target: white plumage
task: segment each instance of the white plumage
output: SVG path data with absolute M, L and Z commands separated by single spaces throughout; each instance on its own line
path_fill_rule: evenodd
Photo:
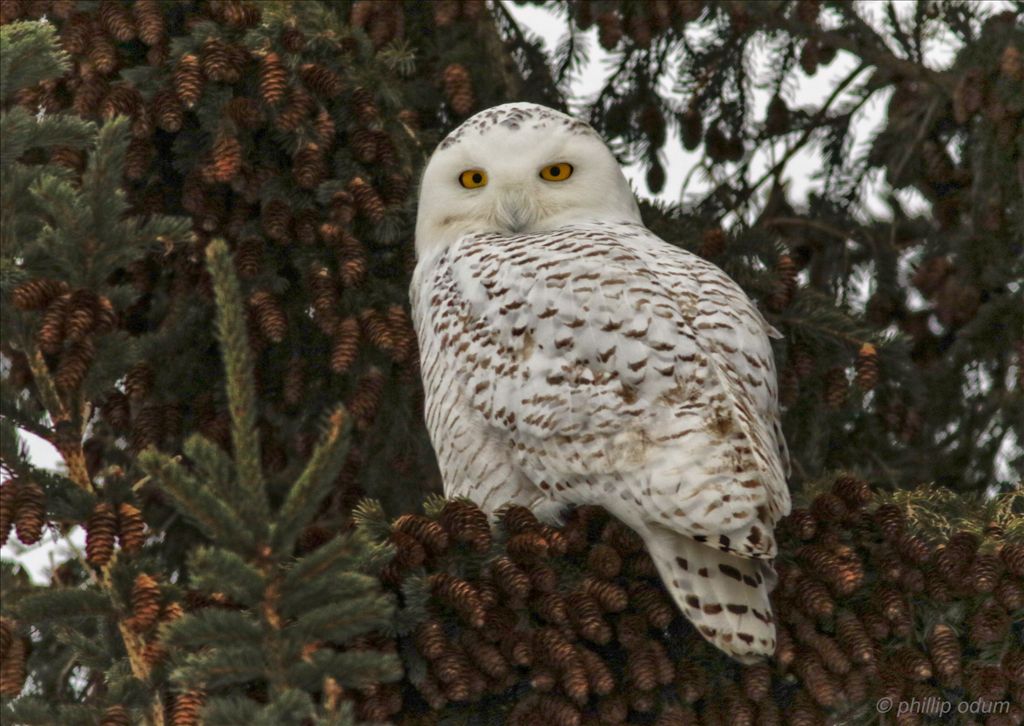
M 570 504 L 600 504 L 641 534 L 676 604 L 708 640 L 740 660 L 751 660 L 774 651 L 775 634 L 768 592 L 775 579 L 769 561 L 775 554 L 773 526 L 789 509 L 785 445 L 780 431 L 774 362 L 768 338 L 773 330 L 738 286 L 715 265 L 665 242 L 643 227 L 633 195 L 614 157 L 589 125 L 542 106 L 507 103 L 475 115 L 440 144 L 423 175 L 416 235 L 417 261 L 411 292 L 426 391 L 426 418 L 448 496 L 468 496 L 490 513 L 510 502 L 526 505 L 551 522 Z M 483 185 L 469 189 L 459 180 L 467 170 L 476 172 Z M 539 172 L 561 164 L 561 180 L 544 179 Z

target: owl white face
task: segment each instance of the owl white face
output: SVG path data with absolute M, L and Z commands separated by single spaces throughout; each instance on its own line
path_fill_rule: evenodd
M 522 103 L 500 105 L 476 114 L 451 133 L 435 150 L 421 180 L 416 231 L 416 255 L 447 246 L 464 234 L 479 232 L 544 232 L 564 225 L 595 221 L 640 222 L 638 206 L 618 163 L 599 136 L 585 123 L 544 106 Z

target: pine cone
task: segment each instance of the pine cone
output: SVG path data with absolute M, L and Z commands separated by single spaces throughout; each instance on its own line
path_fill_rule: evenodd
M 619 575 L 622 567 L 622 558 L 616 549 L 604 543 L 597 543 L 590 550 L 587 557 L 587 568 L 598 577 L 604 579 L 611 579 Z
M 483 627 L 485 620 L 484 609 L 476 589 L 467 581 L 446 573 L 441 572 L 430 575 L 429 579 L 433 596 L 459 614 L 467 623 L 476 628 Z
M 133 587 L 131 599 L 132 607 L 132 615 L 127 621 L 132 630 L 139 632 L 146 631 L 157 622 L 160 612 L 160 587 L 156 580 L 147 574 L 143 573 L 136 576 Z
M 284 201 L 275 198 L 268 201 L 264 204 L 261 214 L 261 226 L 267 237 L 281 243 L 287 243 L 291 241 L 291 226 L 292 218 L 290 206 Z
M 455 114 L 460 117 L 466 117 L 471 113 L 476 103 L 473 92 L 471 77 L 469 72 L 463 64 L 452 63 L 445 68 L 442 77 L 444 91 L 450 107 Z
M 588 575 L 580 583 L 583 591 L 595 599 L 601 609 L 606 612 L 616 613 L 621 612 L 627 608 L 629 603 L 629 598 L 627 593 L 624 589 L 612 582 L 596 578 Z
M 385 376 L 377 367 L 371 367 L 360 379 L 353 396 L 348 404 L 348 409 L 352 416 L 357 430 L 365 431 L 370 429 L 376 416 L 380 403 L 385 383 Z
M 987 85 L 984 71 L 978 67 L 967 69 L 960 78 L 954 90 L 953 99 L 953 112 L 955 121 L 962 125 L 967 123 L 975 113 L 981 109 L 984 99 Z
M 486 515 L 476 505 L 460 500 L 454 500 L 446 503 L 440 514 L 439 523 L 448 533 L 452 540 L 456 542 L 469 544 L 474 551 L 485 552 L 490 548 L 492 537 L 490 526 Z
M 148 46 L 155 46 L 163 44 L 166 39 L 166 32 L 163 13 L 157 0 L 137 0 L 133 3 L 132 10 L 138 30 L 138 38 Z
M 222 133 L 217 136 L 210 153 L 211 155 L 210 164 L 203 170 L 204 180 L 213 183 L 219 182 L 224 183 L 232 181 L 239 173 L 242 163 L 242 146 L 237 136 L 227 133 Z
M 1024 607 L 1024 587 L 1018 578 L 1008 575 L 1006 575 L 997 586 L 994 593 L 996 599 L 1008 612 L 1012 612 Z
M 174 703 L 171 720 L 171 726 L 198 726 L 200 722 L 200 715 L 205 699 L 203 691 L 193 690 L 178 694 L 174 698 Z
M 531 588 L 530 579 L 517 564 L 507 557 L 503 556 L 495 560 L 491 566 L 491 574 L 494 581 L 502 592 L 515 601 L 523 601 L 529 595 Z
M 725 250 L 727 239 L 725 232 L 720 226 L 716 226 L 707 229 L 703 232 L 701 244 L 697 251 L 700 256 L 706 259 L 713 259 L 721 255 Z
M 1018 578 L 1024 578 L 1024 544 L 1016 543 L 1007 543 L 1001 546 L 999 554 L 1008 571 Z
M 16 308 L 26 311 L 43 309 L 57 298 L 70 291 L 66 282 L 44 278 L 37 278 L 23 283 L 17 286 L 12 293 L 12 300 Z
M 173 77 L 174 89 L 179 99 L 186 109 L 191 109 L 198 101 L 203 89 L 202 68 L 198 57 L 193 54 L 185 54 L 178 61 Z
M 823 385 L 824 389 L 823 396 L 827 406 L 833 409 L 839 409 L 846 403 L 848 390 L 848 381 L 846 375 L 845 369 L 841 367 L 834 367 L 825 372 Z
M 292 163 L 292 175 L 297 185 L 304 189 L 315 189 L 327 176 L 329 171 L 323 148 L 315 144 L 308 144 L 297 152 Z
M 360 327 L 359 320 L 353 316 L 341 320 L 333 337 L 330 363 L 331 371 L 339 375 L 347 372 L 358 355 L 360 344 Z
M 435 660 L 443 655 L 449 649 L 449 641 L 440 622 L 432 617 L 421 622 L 417 625 L 413 635 L 413 641 L 416 648 L 422 656 L 428 660 Z
M 682 114 L 681 121 L 681 127 L 680 132 L 684 147 L 687 150 L 693 151 L 701 144 L 704 134 L 703 123 L 703 119 L 700 113 L 697 109 L 691 107 Z
M 905 526 L 905 518 L 900 508 L 893 504 L 883 504 L 876 509 L 874 513 L 874 520 L 878 525 L 886 539 L 891 542 L 897 541 L 903 534 Z
M 836 636 L 846 655 L 855 663 L 866 665 L 874 662 L 875 658 L 874 649 L 866 629 L 858 617 L 848 610 L 842 610 L 836 613 Z
M 311 94 L 300 86 L 293 86 L 290 90 L 287 101 L 278 113 L 274 122 L 276 127 L 281 131 L 290 132 L 297 130 L 301 123 L 308 117 L 315 107 L 315 101 Z
M 134 554 L 140 551 L 145 542 L 145 526 L 141 511 L 130 503 L 122 502 L 118 507 L 117 517 L 118 533 L 121 549 L 128 554 Z
M 859 350 L 855 365 L 855 380 L 857 384 L 862 390 L 867 391 L 871 390 L 877 385 L 879 374 L 877 349 L 870 343 L 864 343 Z
M 31 481 L 19 480 L 14 498 L 14 524 L 18 538 L 25 545 L 35 544 L 41 537 L 46 515 L 45 507 L 46 501 L 45 494 L 39 485 Z
M 27 639 L 21 637 L 13 632 L 13 627 L 10 621 L 5 620 L 5 631 L 9 630 L 9 636 L 10 644 L 4 649 L 0 663 L 0 696 L 15 698 L 20 694 L 26 678 L 26 671 L 25 662 L 28 654 L 29 646 Z
M 347 188 L 354 198 L 358 210 L 368 219 L 371 224 L 379 224 L 383 219 L 385 212 L 385 206 L 377 192 L 369 183 L 360 177 L 355 177 L 349 181 Z
M 622 19 L 619 13 L 613 10 L 609 10 L 598 15 L 595 19 L 598 29 L 598 37 L 601 47 L 608 51 L 614 50 L 621 40 L 624 34 L 623 29 Z
M 0 546 L 6 545 L 10 532 L 15 520 L 18 484 L 16 479 L 12 478 L 0 483 Z
M 668 627 L 675 617 L 676 610 L 672 603 L 666 598 L 664 591 L 660 588 L 654 587 L 641 582 L 632 582 L 629 587 L 630 599 L 635 609 L 644 614 L 651 627 L 656 630 L 661 630 Z
M 1024 685 L 1024 651 L 1018 647 L 1009 649 L 1005 652 L 1001 661 L 1002 671 L 1006 678 L 1012 682 L 1019 685 Z
M 847 515 L 848 511 L 844 501 L 834 493 L 827 492 L 817 496 L 812 500 L 810 509 L 811 513 L 818 522 L 825 523 L 838 521 Z
M 775 289 L 766 302 L 770 310 L 774 312 L 780 312 L 791 304 L 797 285 L 797 265 L 789 255 L 781 255 L 776 263 L 775 270 L 776 278 Z
M 150 109 L 157 124 L 157 127 L 169 133 L 175 133 L 181 130 L 181 126 L 184 122 L 184 112 L 180 95 L 171 89 L 164 89 L 159 91 L 154 95 L 150 105 Z
M 824 585 L 818 581 L 805 577 L 796 582 L 796 600 L 801 609 L 814 618 L 829 618 L 835 610 L 835 602 Z
M 300 76 L 308 88 L 318 95 L 326 99 L 334 98 L 341 94 L 344 89 L 344 84 L 341 77 L 334 71 L 322 65 L 313 63 L 302 64 L 300 71 Z
M 585 640 L 601 645 L 607 644 L 612 638 L 612 631 L 604 617 L 597 600 L 591 595 L 582 591 L 575 591 L 567 596 L 567 605 L 570 620 L 576 632 Z
M 962 670 L 961 652 L 959 639 L 955 631 L 949 626 L 943 623 L 937 623 L 932 629 L 928 637 L 927 646 L 935 672 L 940 682 L 944 685 L 950 687 L 958 685 Z
M 101 567 L 105 565 L 110 561 L 114 548 L 115 535 L 117 531 L 117 523 L 113 509 L 110 504 L 101 501 L 94 508 L 86 523 L 86 553 L 87 561 L 96 566 Z
M 107 707 L 104 711 L 100 721 L 100 726 L 131 726 L 132 721 L 130 713 L 126 707 L 118 704 Z
M 241 63 L 242 59 L 235 48 L 219 38 L 208 38 L 203 44 L 200 50 L 201 69 L 209 80 L 216 82 L 235 83 L 241 79 Z
M 281 343 L 285 338 L 288 327 L 286 316 L 278 301 L 267 291 L 254 291 L 250 297 L 249 304 L 259 329 L 263 336 L 273 343 Z
M 852 510 L 860 509 L 869 503 L 873 497 L 871 489 L 867 482 L 853 475 L 845 474 L 837 477 L 832 487 L 832 492 L 840 498 Z
M 118 0 L 102 0 L 99 7 L 98 17 L 105 30 L 118 42 L 127 42 L 133 40 L 136 35 L 136 29 L 133 20 L 128 11 Z
M 835 708 L 842 702 L 843 694 L 838 682 L 824 667 L 818 658 L 808 651 L 804 651 L 803 655 L 795 660 L 794 669 L 802 680 L 807 692 L 817 703 L 826 708 Z
M 124 173 L 126 180 L 137 181 L 144 179 L 156 154 L 155 148 L 149 140 L 134 138 L 130 143 L 126 152 L 124 166 Z
M 970 567 L 970 575 L 974 589 L 979 593 L 986 593 L 993 592 L 1002 574 L 1002 564 L 996 555 L 986 553 L 977 555 Z
M 84 171 L 86 158 L 84 151 L 67 146 L 53 146 L 51 150 L 50 162 L 79 174 Z
M 90 337 L 73 343 L 63 353 L 54 376 L 54 383 L 58 390 L 65 393 L 77 390 L 84 381 L 96 352 L 94 342 Z
M 407 571 L 421 566 L 426 559 L 426 551 L 415 538 L 397 530 L 393 530 L 389 535 L 388 539 L 394 545 L 396 552 L 393 562 L 401 572 Z
M 90 35 L 88 43 L 87 57 L 95 71 L 99 74 L 105 76 L 111 75 L 118 68 L 118 58 L 117 49 L 109 36 L 97 26 Z
M 777 95 L 772 97 L 767 107 L 765 125 L 765 132 L 772 137 L 790 132 L 790 112 L 784 100 Z
M 43 314 L 36 335 L 36 341 L 42 352 L 50 355 L 59 354 L 66 336 L 66 330 L 67 316 L 70 310 L 71 302 L 71 293 L 63 293 L 50 303 Z
M 265 104 L 273 106 L 277 104 L 284 98 L 288 85 L 288 75 L 280 56 L 274 52 L 269 52 L 261 58 L 259 78 L 259 94 Z
M 368 273 L 368 264 L 365 250 L 361 242 L 351 235 L 346 233 L 343 237 L 339 252 L 339 276 L 342 283 L 346 288 L 357 287 L 363 283 Z

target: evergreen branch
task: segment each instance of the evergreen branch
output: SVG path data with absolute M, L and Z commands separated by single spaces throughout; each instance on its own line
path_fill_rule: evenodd
M 239 284 L 224 239 L 217 238 L 207 247 L 207 263 L 212 279 L 217 302 L 217 333 L 226 373 L 229 407 L 232 420 L 232 436 L 240 493 L 240 508 L 257 538 L 261 540 L 268 526 L 269 508 L 262 472 L 259 441 L 256 428 L 257 405 L 253 382 L 253 368 L 245 321 L 245 308 Z
M 218 648 L 244 645 L 249 647 L 259 643 L 262 637 L 261 626 L 247 612 L 208 607 L 185 616 L 163 626 L 162 636 L 166 645 L 188 648 Z
M 234 503 L 241 494 L 237 487 L 237 474 L 234 462 L 217 444 L 198 433 L 193 433 L 183 444 L 182 451 L 210 487 L 214 490 L 214 494 L 223 500 L 228 507 L 235 509 Z
M 27 726 L 51 726 L 55 723 L 70 723 L 66 721 L 61 721 L 53 710 L 49 701 L 39 696 L 25 695 L 13 702 L 5 704 L 5 717 L 12 723 Z M 98 723 L 100 714 L 98 709 L 89 709 L 92 717 L 90 723 Z
M 27 446 L 21 441 L 14 423 L 9 417 L 0 417 L 0 468 L 11 476 L 16 473 L 24 477 L 34 468 L 29 461 Z
M 49 23 L 40 21 L 21 21 L 7 24 L 0 28 L 0 97 L 6 107 L 18 91 L 38 84 L 43 81 L 61 76 L 70 66 L 70 59 L 59 43 L 55 26 Z
M 207 593 L 219 592 L 238 604 L 252 606 L 260 601 L 264 584 L 261 573 L 236 553 L 218 547 L 201 547 L 189 556 L 189 567 L 192 573 L 191 584 L 194 588 Z
M 13 608 L 13 612 L 17 618 L 36 623 L 55 620 L 63 620 L 82 617 L 110 616 L 114 613 L 109 597 L 101 592 L 89 589 L 55 588 L 42 590 L 21 598 Z
M 278 605 L 281 615 L 286 618 L 299 617 L 325 602 L 334 602 L 346 598 L 366 598 L 379 592 L 379 582 L 375 577 L 357 572 L 343 571 L 339 568 L 338 572 L 326 572 L 316 578 L 282 590 Z
M 288 672 L 289 681 L 309 690 L 314 690 L 323 683 L 324 678 L 329 677 L 334 678 L 341 686 L 357 688 L 376 683 L 384 683 L 396 681 L 402 677 L 403 671 L 402 663 L 397 655 L 377 652 L 359 651 L 340 652 L 323 649 L 314 652 L 309 661 L 301 661 L 293 665 Z
M 745 204 L 762 185 L 769 180 L 777 177 L 789 162 L 804 146 L 823 123 L 829 109 L 850 84 L 869 66 L 862 64 L 857 67 L 835 87 L 829 96 L 809 120 L 807 125 L 796 142 L 787 149 L 779 160 L 763 173 L 759 179 L 751 186 L 744 190 L 734 203 L 733 207 L 738 208 Z M 698 208 L 702 208 L 712 200 L 718 192 L 719 187 L 710 193 L 698 204 Z M 871 94 L 867 94 L 847 113 L 852 114 L 869 98 Z M 741 174 L 746 169 L 745 165 L 740 171 Z
M 234 509 L 186 470 L 176 459 L 172 459 L 150 447 L 138 455 L 138 463 L 144 471 L 160 483 L 161 487 L 171 498 L 176 508 L 196 525 L 212 540 L 241 552 L 251 552 L 256 548 L 250 526 Z
M 208 726 L 237 726 L 237 724 L 244 724 L 254 723 L 261 709 L 257 702 L 246 696 L 221 696 L 209 700 L 202 711 L 202 723 Z
M 254 726 L 279 726 L 290 725 L 299 726 L 310 722 L 314 717 L 315 707 L 309 693 L 295 688 L 286 688 L 276 693 L 270 702 L 262 708 L 259 714 L 254 717 Z
M 783 30 L 802 37 L 812 38 L 823 44 L 848 52 L 867 63 L 884 70 L 896 77 L 910 78 L 939 87 L 948 93 L 952 91 L 949 80 L 945 75 L 898 56 L 890 49 L 883 39 L 857 12 L 853 4 L 838 3 L 836 7 L 849 24 L 837 30 L 823 30 L 817 26 L 801 22 L 795 18 L 773 13 L 765 13 L 763 18 L 768 27 Z
M 263 654 L 258 646 L 246 644 L 223 646 L 211 650 L 190 654 L 184 658 L 182 663 L 171 672 L 171 680 L 187 687 L 198 687 L 206 690 L 241 684 L 262 678 L 265 671 Z
M 390 624 L 394 604 L 390 597 L 379 594 L 362 597 L 346 594 L 344 600 L 310 610 L 285 629 L 286 636 L 298 637 L 305 641 L 318 640 L 327 640 L 338 643 L 344 643 L 355 637 Z
M 12 163 L 29 149 L 50 147 L 58 145 L 78 148 L 86 146 L 96 132 L 95 124 L 74 116 L 62 114 L 49 116 L 39 119 L 20 106 L 0 114 L 0 137 L 5 141 L 4 156 L 5 164 Z
M 365 550 L 365 540 L 357 533 L 338 536 L 318 548 L 297 561 L 288 571 L 281 584 L 282 596 L 282 603 L 287 602 L 288 593 L 297 592 L 302 588 L 307 587 L 328 572 L 335 569 L 340 570 L 356 567 L 361 555 Z
M 70 431 L 62 437 L 61 445 L 58 449 L 67 466 L 69 479 L 82 490 L 91 493 L 95 492 L 90 474 L 86 465 L 81 443 L 80 425 L 72 423 L 71 417 L 59 395 L 48 367 L 41 353 L 33 343 L 34 353 L 27 358 L 38 390 L 55 428 L 59 430 L 62 425 L 74 427 L 77 431 Z M 47 439 L 56 442 L 52 436 Z
M 370 498 L 364 498 L 357 504 L 352 513 L 353 520 L 359 530 L 366 533 L 370 540 L 376 542 L 387 538 L 391 530 L 391 523 L 380 501 Z
M 343 407 L 339 405 L 330 415 L 328 428 L 312 455 L 303 472 L 290 488 L 288 495 L 280 509 L 273 525 L 272 550 L 283 558 L 289 556 L 299 533 L 307 523 L 326 494 L 338 472 L 344 463 L 350 441 L 351 421 Z

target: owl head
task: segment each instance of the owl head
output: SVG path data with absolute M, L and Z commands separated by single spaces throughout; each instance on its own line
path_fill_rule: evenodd
M 595 221 L 640 222 L 640 215 L 634 196 L 616 159 L 596 132 L 586 123 L 550 108 L 530 103 L 508 103 L 475 114 L 445 138 L 432 155 L 421 180 L 416 231 L 416 255 L 448 246 L 464 234 L 482 232 L 516 233 L 549 231 L 565 225 Z

